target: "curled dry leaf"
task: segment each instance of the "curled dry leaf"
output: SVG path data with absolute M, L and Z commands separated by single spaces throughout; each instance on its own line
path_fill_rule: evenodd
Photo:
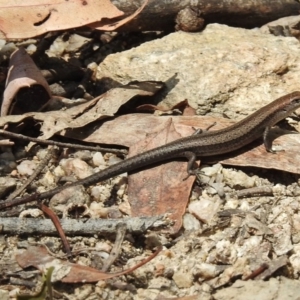
M 41 113 L 37 112 L 33 113 L 27 113 L 22 115 L 8 116 L 0 118 L 0 127 L 4 126 L 8 123 L 17 123 L 24 121 L 28 118 L 35 120 L 42 123 L 41 131 L 44 135 L 40 138 L 47 139 L 64 130 L 70 132 L 79 127 L 81 132 L 85 131 L 84 135 L 89 135 L 90 130 L 95 131 L 95 126 L 93 125 L 89 128 L 82 128 L 86 125 L 99 120 L 114 116 L 121 106 L 126 103 L 135 96 L 152 96 L 164 86 L 161 82 L 143 82 L 139 83 L 135 82 L 134 84 L 130 84 L 117 88 L 112 89 L 106 93 L 90 101 L 68 109 L 63 111 L 53 111 L 45 113 Z
M 1 116 L 6 116 L 10 114 L 21 114 L 32 111 L 39 111 L 45 107 L 51 98 L 51 93 L 47 82 L 31 58 L 27 53 L 23 47 L 15 51 L 11 56 L 8 75 L 1 108 Z
M 0 0 L 0 17 L 1 21 L 0 34 L 0 38 L 7 39 L 30 38 L 42 34 L 46 32 L 66 29 L 78 27 L 86 25 L 90 23 L 99 21 L 104 18 L 110 19 L 122 16 L 124 13 L 118 9 L 108 0 L 103 0 L 99 1 L 89 0 L 82 1 L 78 0 L 67 1 L 53 0 L 29 0 L 31 1 L 16 0 L 12 1 Z
M 16 255 L 16 259 L 18 263 L 22 268 L 26 268 L 30 266 L 33 266 L 44 272 L 50 267 L 54 267 L 52 279 L 53 282 L 58 281 L 69 283 L 84 282 L 86 283 L 91 282 L 95 282 L 127 274 L 135 270 L 151 260 L 161 251 L 161 247 L 148 257 L 133 267 L 123 271 L 114 273 L 110 273 L 102 272 L 98 270 L 91 267 L 81 265 L 58 259 L 49 255 L 45 247 L 41 246 L 39 247 L 29 247 L 27 250 L 20 254 Z

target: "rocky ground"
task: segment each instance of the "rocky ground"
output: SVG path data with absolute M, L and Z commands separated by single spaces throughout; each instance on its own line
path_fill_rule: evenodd
M 120 256 L 109 272 L 116 272 L 134 265 L 151 254 L 151 241 L 158 239 L 164 248 L 158 256 L 130 274 L 106 281 L 100 280 L 94 284 L 53 282 L 54 299 L 214 299 L 298 299 L 300 263 L 300 253 L 299 174 L 281 171 L 281 163 L 274 153 L 272 162 L 278 166 L 277 170 L 255 167 L 245 160 L 244 165 L 220 164 L 206 165 L 202 172 L 218 181 L 218 189 L 195 181 L 183 220 L 183 229 L 175 235 L 170 235 L 167 229 L 151 229 L 139 234 L 128 234 L 120 249 Z M 235 121 L 240 120 L 271 101 L 288 93 L 299 90 L 300 66 L 300 43 L 295 37 L 275 36 L 259 28 L 249 30 L 211 23 L 200 33 L 175 32 L 168 34 L 158 33 L 103 35 L 98 39 L 90 37 L 92 44 L 100 50 L 76 59 L 82 66 L 92 68 L 97 86 L 90 95 L 95 96 L 95 90 L 107 91 L 111 88 L 134 81 L 161 81 L 166 83 L 166 88 L 156 101 L 169 108 L 186 99 L 199 115 L 207 115 L 217 119 L 225 116 Z M 14 298 L 17 292 L 23 293 L 36 290 L 27 283 L 40 281 L 35 268 L 23 270 L 17 265 L 14 256 L 32 245 L 46 245 L 55 255 L 63 255 L 60 238 L 40 234 L 28 234 L 22 232 L 0 234 L 1 268 L 0 299 Z M 87 217 L 130 217 L 133 209 L 129 207 L 127 193 L 127 175 L 123 174 L 98 186 L 85 189 L 77 188 L 71 192 L 77 195 Z M 31 189 L 41 191 L 55 187 L 58 177 L 74 174 L 78 177 L 84 177 L 121 159 L 113 155 L 103 155 L 98 151 L 79 151 L 64 152 L 57 158 L 50 161 Z M 13 185 L 19 186 L 46 154 L 44 149 L 38 149 L 29 157 L 22 144 L 13 149 L 5 147 L 1 155 L 4 183 L 9 178 L 14 181 Z M 86 236 L 68 236 L 72 249 L 84 249 L 76 258 L 77 263 L 101 268 L 114 243 L 115 235 L 96 235 Z M 65 194 L 58 200 L 52 200 L 52 207 L 57 209 L 59 215 L 71 217 Z M 28 216 L 43 215 L 32 204 L 25 208 Z M 56 40 L 48 52 L 55 56 L 67 56 L 68 51 L 54 51 Z M 39 40 L 29 42 L 26 46 L 32 50 Z M 240 197 L 239 193 L 245 189 L 249 190 L 246 197 Z M 289 164 L 298 165 L 297 157 L 292 157 Z M 115 198 L 112 209 L 107 202 L 108 198 Z M 289 121 L 297 129 L 299 125 L 295 120 Z M 20 168 L 26 158 L 29 164 Z M 300 142 L 300 138 L 294 135 L 296 142 Z M 288 148 L 281 145 L 287 153 Z M 12 216 L 6 213 L 5 218 Z

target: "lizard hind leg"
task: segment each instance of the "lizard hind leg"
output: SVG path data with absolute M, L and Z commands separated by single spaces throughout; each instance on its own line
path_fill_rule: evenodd
M 183 180 L 189 179 L 188 178 L 192 175 L 197 175 L 198 170 L 198 165 L 196 163 L 196 161 L 197 157 L 195 153 L 190 151 L 187 151 L 182 153 L 182 156 L 186 157 L 188 159 L 187 170 L 187 175 Z M 195 164 L 197 167 L 195 169 Z

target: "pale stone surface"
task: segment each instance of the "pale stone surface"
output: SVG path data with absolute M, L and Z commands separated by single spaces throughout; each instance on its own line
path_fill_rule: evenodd
M 202 33 L 192 33 L 178 32 L 170 34 L 164 38 L 145 43 L 138 47 L 124 52 L 110 55 L 98 66 L 97 79 L 109 77 L 118 82 L 125 84 L 133 80 L 155 80 L 168 81 L 165 101 L 172 105 L 186 98 L 192 106 L 199 109 L 199 113 L 206 113 L 211 110 L 219 113 L 224 111 L 224 107 L 220 109 L 211 107 L 219 103 L 226 103 L 227 109 L 226 113 L 232 118 L 236 116 L 241 119 L 241 115 L 237 116 L 235 113 L 249 114 L 267 103 L 289 92 L 299 89 L 300 65 L 300 44 L 296 38 L 275 36 L 263 33 L 257 29 L 249 30 L 238 28 L 232 28 L 224 25 L 210 24 Z M 176 74 L 176 79 L 168 80 Z
M 5 290 L 0 290 L 0 298 L 3 300 L 9 300 L 9 292 Z
M 270 227 L 272 229 L 274 234 L 274 238 L 276 241 L 273 245 L 274 250 L 277 256 L 279 256 L 283 255 L 287 253 L 293 249 L 293 247 L 291 239 L 291 225 L 287 223 L 286 224 L 287 220 L 282 224 L 271 224 Z
M 299 291 L 300 285 L 299 281 L 292 280 L 282 277 L 278 278 L 272 278 L 267 281 L 243 281 L 239 280 L 234 283 L 231 287 L 225 288 L 218 291 L 214 295 L 214 299 L 219 300 L 248 300 L 252 299 L 269 300 L 280 300 L 284 299 L 295 300 L 299 299 Z
M 19 174 L 24 175 L 32 175 L 37 166 L 36 162 L 32 160 L 23 160 L 17 167 L 17 171 L 18 169 Z
M 13 190 L 16 186 L 16 180 L 14 178 L 4 177 L 0 177 L 0 197 L 2 197 L 9 193 L 9 191 Z
M 199 230 L 200 228 L 200 223 L 192 214 L 186 213 L 183 217 L 183 228 L 186 230 Z
M 62 160 L 60 164 L 61 166 L 68 175 L 73 174 L 74 174 L 80 179 L 82 179 L 89 176 L 93 174 L 93 169 L 84 161 L 78 158 L 69 158 L 71 159 L 66 159 Z
M 212 200 L 202 197 L 201 196 L 200 200 L 194 201 L 189 204 L 188 209 L 189 212 L 204 223 L 208 223 L 209 224 L 213 219 L 215 215 L 218 211 L 220 206 L 220 201 L 213 199 Z
M 93 156 L 93 164 L 96 166 L 100 166 L 105 165 L 105 161 L 102 153 L 100 152 L 96 152 Z
M 173 276 L 173 279 L 178 288 L 190 288 L 193 283 L 193 277 L 191 273 L 181 269 L 177 271 L 176 270 Z
M 223 172 L 224 178 L 224 182 L 231 187 L 240 188 L 251 188 L 255 186 L 256 177 L 254 176 L 249 176 L 245 173 L 239 170 L 240 171 L 238 171 L 231 169 L 223 169 L 222 174 Z

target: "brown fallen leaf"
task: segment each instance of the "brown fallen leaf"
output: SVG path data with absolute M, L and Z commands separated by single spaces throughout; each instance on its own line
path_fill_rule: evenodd
M 89 125 L 82 129 L 76 129 L 62 132 L 61 135 L 71 138 L 81 140 L 92 143 L 109 144 L 121 145 L 129 147 L 144 139 L 149 135 L 162 130 L 162 124 L 166 124 L 166 120 L 172 118 L 174 125 L 181 136 L 186 136 L 192 134 L 193 130 L 192 127 L 201 128 L 207 128 L 209 122 L 205 121 L 207 117 L 193 116 L 183 117 L 185 116 L 157 116 L 146 114 L 129 114 L 127 115 L 123 115 L 113 119 L 98 123 L 96 127 L 94 123 L 92 129 Z M 215 121 L 210 117 L 211 122 L 210 125 Z M 0 120 L 0 127 L 1 125 L 1 118 Z
M 128 194 L 129 202 L 132 208 L 132 216 L 153 216 L 168 213 L 170 219 L 174 221 L 172 229 L 172 233 L 177 233 L 182 225 L 182 217 L 185 212 L 186 207 L 189 200 L 190 193 L 195 177 L 191 175 L 188 179 L 184 180 L 187 176 L 187 163 L 185 159 L 182 161 L 173 161 L 162 164 L 155 167 L 151 167 L 130 176 L 129 175 Z M 129 157 L 145 151 L 163 145 L 171 141 L 182 137 L 176 131 L 170 117 L 161 127 L 161 129 L 151 135 L 146 139 L 136 144 L 130 148 Z
M 46 248 L 43 246 L 37 246 L 39 247 L 32 246 L 22 253 L 16 255 L 16 259 L 18 263 L 22 268 L 26 268 L 32 266 L 36 268 L 45 273 L 49 267 L 55 267 L 51 278 L 52 282 L 59 281 L 67 283 L 75 283 L 82 282 L 89 283 L 116 277 L 127 274 L 135 270 L 148 262 L 154 258 L 161 251 L 161 247 L 148 257 L 133 267 L 123 271 L 114 273 L 105 273 L 91 267 L 81 265 L 62 260 L 49 255 Z
M 51 98 L 51 94 L 49 86 L 47 82 L 31 58 L 27 53 L 23 47 L 21 47 L 12 54 L 10 59 L 9 68 L 1 109 L 1 116 L 5 116 L 11 114 L 21 114 L 32 111 L 40 111 L 45 107 Z
M 121 87 L 112 89 L 106 93 L 86 103 L 64 110 L 47 112 L 45 113 L 33 112 L 20 115 L 5 116 L 0 118 L 0 127 L 2 127 L 9 123 L 18 123 L 26 120 L 27 118 L 35 120 L 42 123 L 41 130 L 44 135 L 40 138 L 47 139 L 60 132 L 66 130 L 66 133 L 71 132 L 76 128 L 79 128 L 82 134 L 82 129 L 88 124 L 92 123 L 99 120 L 114 116 L 121 106 L 126 103 L 135 96 L 152 96 L 164 86 L 161 82 L 140 82 L 142 83 L 135 82 Z M 94 131 L 96 127 L 92 124 L 89 130 Z M 85 130 L 84 135 L 88 135 L 89 131 Z
M 72 28 L 83 26 L 100 20 L 104 18 L 110 19 L 122 16 L 124 13 L 118 9 L 108 0 L 103 0 L 99 1 L 89 0 L 82 1 L 78 0 L 69 1 L 51 0 L 26 0 L 28 1 L 18 0 L 8 1 L 4 0 L 0 0 L 0 21 L 1 19 L 0 36 L 1 39 L 7 39 L 30 38 L 47 32 Z

